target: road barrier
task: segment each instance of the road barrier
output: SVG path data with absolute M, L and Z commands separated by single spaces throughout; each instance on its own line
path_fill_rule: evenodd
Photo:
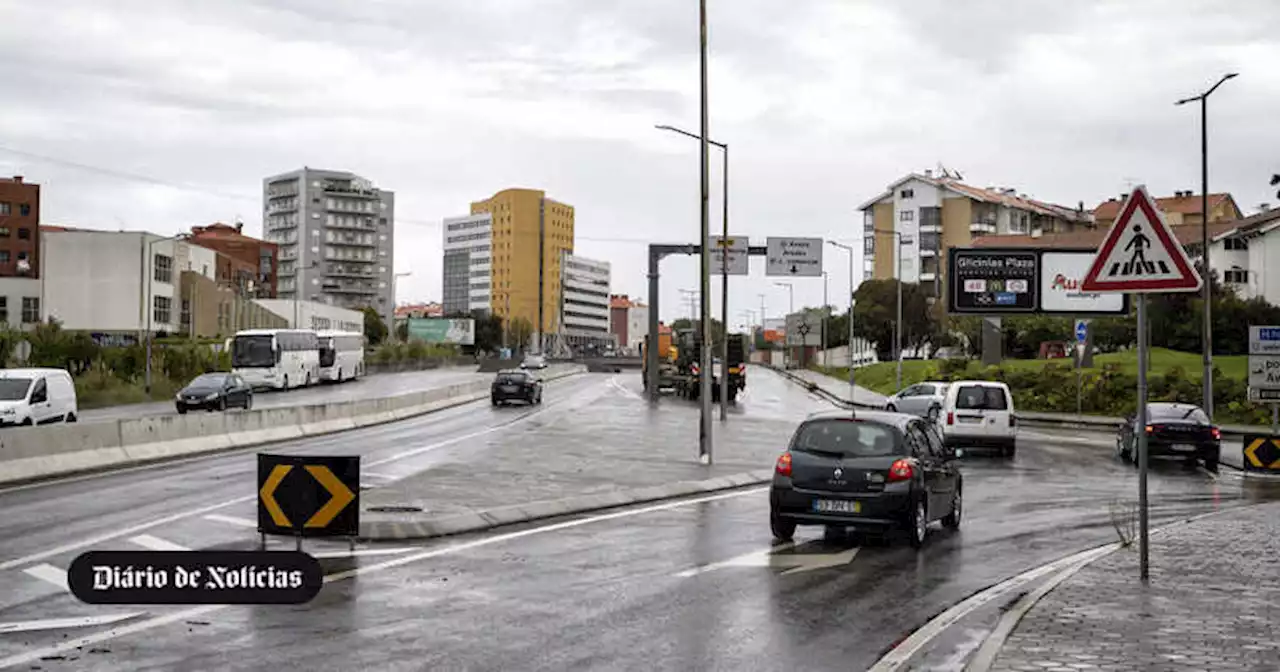
M 209 453 L 348 430 L 400 420 L 489 397 L 491 381 L 476 381 L 392 397 L 245 411 L 156 416 L 101 422 L 8 428 L 0 432 L 0 485 L 148 463 L 172 458 Z M 544 379 L 552 380 L 584 372 L 580 365 L 554 365 L 544 372 Z

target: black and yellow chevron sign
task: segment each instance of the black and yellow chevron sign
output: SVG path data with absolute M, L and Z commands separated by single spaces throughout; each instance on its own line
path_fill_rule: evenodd
M 356 536 L 359 525 L 359 457 L 337 456 L 287 456 L 258 454 L 258 528 L 263 533 L 302 536 Z
M 1243 442 L 1243 466 L 1245 471 L 1266 472 L 1280 473 L 1280 436 L 1260 435 L 1245 435 Z

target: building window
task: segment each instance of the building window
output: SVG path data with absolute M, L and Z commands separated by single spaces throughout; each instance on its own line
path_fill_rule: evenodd
M 20 216 L 29 216 L 31 209 L 29 204 L 21 204 L 19 207 Z
M 156 282 L 172 283 L 172 258 L 166 255 L 156 254 L 153 258 L 153 277 Z
M 874 237 L 867 236 L 869 237 L 864 237 L 864 256 L 873 256 L 875 248 L 874 242 L 875 243 Z
M 0 250 L 0 263 L 6 263 L 10 261 L 10 252 L 7 250 Z
M 1224 274 L 1224 279 L 1227 284 L 1247 284 L 1248 280 L 1248 272 L 1249 271 L 1237 268 L 1228 269 Z
M 1224 241 L 1224 246 L 1226 250 L 1244 251 L 1248 249 L 1248 244 L 1246 240 L 1242 238 L 1229 238 Z
M 914 193 L 913 189 L 904 189 L 900 191 L 900 198 L 905 199 L 910 199 L 914 197 Z
M 0 325 L 8 324 L 8 318 L 7 297 L 3 296 L 0 296 Z
M 172 298 L 164 296 L 155 296 L 153 299 L 153 323 L 162 325 L 170 323 L 171 317 L 171 308 Z
M 900 221 L 907 222 L 914 221 L 914 211 L 910 210 L 904 210 L 899 213 L 899 217 Z
M 38 297 L 23 297 L 22 312 L 22 323 L 27 324 L 38 323 L 40 320 L 40 310 L 39 303 L 40 301 Z
M 0 238 L 6 238 L 10 237 L 10 232 L 8 227 L 0 227 Z
M 7 215 L 11 214 L 11 204 L 7 202 L 0 202 L 0 215 Z
M 19 227 L 17 233 L 18 233 L 17 237 L 21 240 L 29 240 L 31 237 L 31 231 L 29 228 Z

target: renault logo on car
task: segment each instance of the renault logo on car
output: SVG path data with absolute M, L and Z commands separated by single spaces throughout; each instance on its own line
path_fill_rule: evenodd
M 833 473 L 833 477 L 836 479 L 840 479 L 843 475 L 843 470 L 837 466 Z

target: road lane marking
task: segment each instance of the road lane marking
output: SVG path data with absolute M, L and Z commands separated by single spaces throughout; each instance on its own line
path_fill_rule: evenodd
M 245 518 L 218 514 L 210 514 L 203 517 L 206 520 L 224 523 L 241 527 L 252 528 L 256 529 L 258 526 L 256 521 Z
M 46 563 L 42 563 L 25 569 L 24 572 L 30 576 L 47 582 L 59 587 L 65 591 L 69 591 L 66 571 Z
M 806 551 L 825 543 L 820 541 L 810 541 L 799 545 L 789 542 L 763 550 L 750 552 L 730 559 L 689 569 L 675 574 L 678 578 L 688 578 L 727 567 L 768 567 L 785 569 L 779 575 L 789 575 L 819 569 L 842 566 L 851 563 L 860 549 L 857 546 L 827 553 Z
M 372 472 L 361 470 L 361 477 L 369 477 L 377 479 L 394 480 L 401 478 L 398 476 L 377 472 Z
M 144 534 L 130 538 L 129 541 L 134 544 L 155 551 L 189 551 L 191 549 L 148 534 Z
M 49 558 L 64 553 L 94 546 L 159 526 L 248 502 L 256 500 L 255 494 L 166 516 L 109 533 L 58 546 L 25 556 L 0 562 L 0 572 Z M 366 463 L 366 466 L 376 466 L 419 454 L 479 436 L 507 429 L 524 422 L 541 413 L 553 410 L 560 402 L 553 402 L 546 407 L 533 411 L 511 421 L 474 433 L 422 447 L 381 460 Z M 230 457 L 260 450 L 257 446 L 242 450 L 185 458 L 158 465 L 145 465 L 80 477 L 76 477 L 0 490 L 0 495 L 15 490 L 60 484 L 147 469 L 152 469 L 217 457 Z M 306 447 L 299 446 L 286 452 L 303 452 Z M 477 402 L 468 402 L 453 409 L 461 408 Z M 380 426 L 370 426 L 359 431 L 374 429 Z M 383 426 L 399 424 L 387 423 Z
M 379 548 L 375 548 L 357 549 L 353 551 L 349 550 L 309 553 L 308 554 L 317 559 L 328 559 L 387 555 L 396 555 L 406 553 L 416 549 L 412 547 L 404 547 L 402 548 L 391 548 L 387 549 Z
M 72 618 L 60 618 L 4 623 L 0 623 L 0 634 L 76 628 L 108 625 L 142 616 L 146 612 L 133 612 L 129 613 Z
M 642 398 L 633 391 L 623 386 L 616 376 L 609 379 L 611 386 L 628 398 L 638 400 Z
M 688 578 L 727 567 L 764 567 L 769 565 L 769 555 L 773 549 L 767 549 L 751 552 L 722 561 L 707 564 L 682 571 L 674 575 L 680 578 Z
M 769 486 L 763 486 L 710 495 L 560 522 L 456 544 L 325 576 L 324 582 L 328 584 L 364 575 L 381 572 L 412 563 L 535 535 L 569 529 L 594 523 L 647 514 L 705 503 L 767 492 Z M 194 618 L 219 611 L 232 605 L 205 605 L 114 628 L 0 659 L 0 669 L 36 662 L 45 657 L 59 655 L 84 647 Z

